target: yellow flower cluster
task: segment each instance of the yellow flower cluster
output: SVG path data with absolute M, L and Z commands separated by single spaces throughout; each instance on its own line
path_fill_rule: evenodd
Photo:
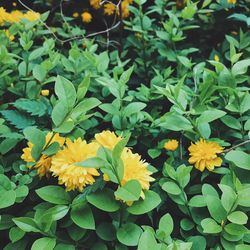
M 40 18 L 40 14 L 36 12 L 32 11 L 28 11 L 25 13 L 22 12 L 18 10 L 15 10 L 11 12 L 10 13 L 6 11 L 3 7 L 0 7 L 0 25 L 2 25 L 5 23 L 17 23 L 21 21 L 22 19 L 26 19 L 29 21 L 35 21 L 39 19 Z
M 89 158 L 95 157 L 98 149 L 102 146 L 108 149 L 113 150 L 115 146 L 123 137 L 117 136 L 114 132 L 108 131 L 104 131 L 95 135 L 95 138 L 92 142 L 88 143 L 80 138 L 74 140 L 66 139 L 66 142 L 64 146 L 65 139 L 56 134 L 52 138 L 52 133 L 48 133 L 46 137 L 46 144 L 47 146 L 54 142 L 58 142 L 62 149 L 57 152 L 54 156 L 50 157 L 43 154 L 35 164 L 34 167 L 40 177 L 50 173 L 58 179 L 59 184 L 64 184 L 67 191 L 76 190 L 82 191 L 87 185 L 92 185 L 95 181 L 95 177 L 100 175 L 100 172 L 95 168 L 87 168 L 81 167 L 76 164 Z M 131 180 L 136 180 L 141 184 L 142 190 L 148 190 L 150 186 L 150 182 L 154 180 L 151 176 L 152 174 L 148 169 L 148 164 L 142 160 L 140 155 L 134 153 L 128 148 L 124 148 L 121 157 L 124 167 L 124 171 L 123 178 L 119 181 L 122 186 Z M 32 143 L 28 142 L 28 147 L 24 148 L 23 151 L 22 159 L 27 162 L 34 162 L 34 160 L 31 153 L 33 145 Z M 142 192 L 140 197 L 144 198 L 144 193 Z M 109 176 L 106 176 L 106 180 L 109 180 Z
M 116 13 L 119 15 L 119 7 L 115 4 L 111 2 L 108 2 L 103 5 L 103 9 L 104 15 L 110 16 Z M 122 17 L 125 18 L 129 16 L 129 5 L 133 3 L 133 0 L 122 0 L 121 5 Z M 93 18 L 91 13 L 88 11 L 84 11 L 81 15 L 81 16 L 83 23 L 89 23 L 91 22 Z M 98 9 L 102 7 L 101 5 L 101 1 L 99 0 L 89 0 L 90 6 L 95 9 Z M 75 18 L 77 18 L 79 17 L 79 13 L 77 12 L 75 12 L 71 15 Z

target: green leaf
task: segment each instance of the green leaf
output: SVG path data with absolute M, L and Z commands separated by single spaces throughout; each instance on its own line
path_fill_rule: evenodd
M 29 113 L 33 116 L 37 116 L 40 117 L 46 114 L 48 109 L 46 105 L 41 101 L 37 100 L 33 100 L 21 98 L 19 99 L 17 99 L 13 104 L 15 107 L 21 110 L 25 111 Z
M 237 196 L 233 189 L 229 186 L 223 184 L 219 184 L 219 188 L 220 188 L 222 192 L 221 201 L 223 206 L 226 210 L 228 212 L 233 210 L 236 204 L 237 207 L 236 198 L 237 200 Z
M 43 82 L 45 79 L 47 72 L 42 65 L 35 65 L 35 66 L 32 71 L 34 78 L 40 82 Z
M 71 218 L 75 224 L 82 228 L 87 229 L 94 230 L 95 228 L 95 222 L 93 214 L 91 208 L 86 203 L 82 203 L 80 204 L 79 204 L 72 206 L 72 209 L 70 214 Z
M 206 250 L 206 241 L 205 237 L 201 236 L 192 236 L 187 239 L 189 240 L 187 241 L 192 242 L 192 246 L 191 250 L 198 250 L 196 249 L 202 250 Z
M 90 73 L 86 74 L 84 78 L 78 86 L 77 91 L 77 100 L 82 100 L 85 96 L 89 87 L 90 83 L 90 74 L 88 74 Z
M 63 101 L 58 101 L 54 107 L 52 111 L 51 117 L 53 122 L 55 125 L 56 126 L 60 126 L 64 120 L 65 120 L 67 116 L 69 111 L 68 112 L 68 107 L 67 107 L 65 102 Z
M 129 223 L 125 224 L 120 228 L 117 231 L 117 239 L 123 244 L 127 246 L 137 246 L 139 241 L 139 239 L 142 233 L 142 229 L 137 225 L 133 223 Z
M 55 87 L 55 92 L 60 101 L 64 101 L 62 102 L 70 109 L 74 106 L 76 99 L 76 91 L 74 86 L 70 81 L 63 77 L 58 75 L 56 80 Z
M 18 217 L 20 218 L 16 218 L 12 219 L 15 224 L 22 230 L 25 232 L 40 232 L 40 230 L 38 226 L 34 220 L 34 219 L 27 217 Z
M 229 161 L 233 162 L 236 166 L 243 169 L 250 170 L 250 155 L 242 151 L 238 150 L 233 150 L 229 152 L 225 155 L 225 158 Z
M 234 76 L 241 75 L 246 73 L 248 68 L 250 65 L 250 59 L 247 59 L 239 61 L 233 65 L 232 69 L 232 73 Z
M 159 222 L 159 230 L 163 231 L 167 237 L 168 236 L 172 233 L 174 227 L 174 223 L 172 218 L 170 214 L 168 213 L 161 217 L 161 218 Z
M 239 211 L 235 211 L 233 212 L 227 216 L 228 220 L 233 223 L 238 224 L 246 224 L 248 220 L 248 216 L 243 212 Z
M 62 187 L 58 186 L 54 186 L 50 185 L 51 186 L 47 186 L 37 189 L 36 192 L 40 198 L 44 200 L 53 204 L 64 205 L 70 204 L 71 200 L 70 196 Z
M 184 131 L 189 130 L 191 130 L 193 127 L 189 120 L 182 116 L 178 114 L 173 113 L 169 113 L 163 117 L 162 120 L 163 120 L 159 125 L 167 130 L 179 131 L 184 130 Z
M 26 127 L 23 132 L 24 134 L 26 139 L 32 143 L 33 145 L 31 153 L 34 160 L 37 161 L 39 158 L 41 154 L 43 148 L 45 144 L 45 136 L 43 132 L 35 127 Z
M 101 240 L 110 241 L 114 241 L 116 238 L 116 230 L 115 226 L 111 223 L 104 222 L 100 224 L 99 224 L 97 228 L 96 227 L 96 232 L 99 238 L 103 239 Z
M 85 160 L 80 162 L 74 163 L 74 165 L 85 168 L 103 168 L 108 167 L 106 168 L 110 167 L 110 164 L 105 160 L 101 158 L 97 157 L 92 157 L 90 158 L 89 158 Z
M 9 232 L 9 237 L 12 243 L 13 243 L 21 239 L 22 239 L 25 234 L 25 232 L 19 228 L 17 227 L 12 227 Z
M 215 222 L 217 221 L 214 221 L 214 220 L 210 218 L 206 218 L 201 221 L 201 225 L 203 229 L 204 234 L 205 233 L 212 234 L 216 234 L 221 232 L 222 231 L 222 227 Z
M 190 207 L 204 207 L 206 206 L 206 202 L 204 196 L 200 195 L 195 195 L 197 196 L 193 196 L 190 200 L 188 204 Z
M 19 129 L 23 129 L 27 127 L 32 126 L 35 122 L 35 120 L 29 116 L 28 116 L 17 111 L 11 110 L 5 110 L 0 112 L 6 120 Z
M 54 249 L 55 250 L 76 250 L 75 246 L 73 245 L 66 244 L 62 243 L 59 243 L 59 245 L 58 243 Z
M 32 245 L 31 250 L 53 250 L 56 244 L 56 239 L 47 237 L 42 237 L 44 238 L 37 239 Z
M 43 231 L 48 232 L 51 226 L 54 221 L 57 221 L 61 219 L 66 216 L 69 210 L 69 207 L 67 206 L 62 205 L 59 205 L 52 207 L 48 209 L 39 217 L 38 221 L 40 226 L 43 230 Z
M 16 198 L 16 194 L 14 190 L 11 190 L 5 191 L 4 190 L 0 192 L 0 209 L 5 208 L 11 206 L 15 203 Z
M 116 198 L 120 199 L 124 201 L 134 201 L 139 200 L 142 189 L 141 184 L 136 180 L 130 180 L 123 186 L 118 188 L 116 192 L 114 193 Z
M 222 116 L 221 120 L 224 124 L 233 129 L 239 130 L 241 129 L 241 125 L 238 119 L 237 119 L 232 116 L 227 115 L 223 117 Z
M 146 106 L 146 104 L 141 102 L 134 102 L 129 104 L 125 107 L 124 112 L 124 116 L 130 117 L 131 115 L 139 112 L 145 108 Z
M 104 188 L 106 189 L 100 190 L 87 196 L 87 199 L 89 203 L 101 210 L 108 212 L 113 212 L 117 211 L 120 207 L 120 206 L 119 202 L 116 201 L 114 196 L 114 192 L 110 189 Z
M 143 232 L 139 240 L 138 249 L 139 250 L 159 250 L 161 249 L 161 245 L 157 243 L 157 242 L 154 235 L 151 231 L 147 230 L 144 232 Z
M 60 144 L 58 142 L 54 142 L 48 146 L 42 153 L 46 155 L 47 156 L 51 156 L 55 154 L 59 151 L 60 147 Z
M 239 191 L 238 192 L 238 197 L 237 201 L 240 206 L 249 207 L 250 205 L 250 197 L 249 192 L 250 194 L 250 188 L 246 188 L 244 189 L 243 189 Z
M 197 118 L 197 123 L 209 123 L 226 115 L 226 112 L 219 110 L 216 109 L 212 110 L 207 110 L 203 112 L 199 118 Z
M 131 207 L 127 208 L 128 212 L 135 215 L 138 215 L 146 213 L 152 210 L 158 206 L 160 204 L 161 200 L 160 196 L 156 193 L 152 191 L 149 190 L 144 192 L 145 194 L 145 199 L 143 200 L 135 201 Z
M 70 115 L 73 120 L 75 120 L 80 116 L 85 114 L 89 111 L 101 104 L 101 102 L 97 99 L 93 97 L 91 98 L 85 99 L 82 101 L 72 110 L 71 115 Z
M 221 200 L 218 198 L 214 196 L 210 195 L 206 195 L 205 198 L 210 215 L 218 222 L 220 223 L 225 220 L 227 215 L 226 211 L 222 205 Z
M 179 186 L 175 183 L 171 181 L 169 181 L 165 182 L 162 186 L 162 189 L 168 193 L 175 195 L 180 195 L 182 192 Z
M 248 230 L 245 226 L 232 223 L 228 223 L 230 224 L 227 224 L 224 228 L 226 232 L 232 235 L 240 236 L 243 235 L 248 232 Z

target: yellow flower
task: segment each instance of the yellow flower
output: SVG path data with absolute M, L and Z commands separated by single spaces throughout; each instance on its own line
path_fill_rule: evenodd
M 84 23 L 90 23 L 92 19 L 92 15 L 88 12 L 86 11 L 81 14 L 82 20 Z
M 179 144 L 177 140 L 170 140 L 164 144 L 164 148 L 167 150 L 171 151 L 175 151 L 178 147 L 178 143 Z
M 125 185 L 128 181 L 133 180 L 137 180 L 141 185 L 142 189 L 143 190 L 148 190 L 150 186 L 150 182 L 155 180 L 151 177 L 152 173 L 147 168 L 148 164 L 142 160 L 141 159 L 141 155 L 132 153 L 132 151 L 126 147 L 125 147 L 121 155 L 121 159 L 123 163 L 124 169 L 123 177 L 121 181 L 121 186 Z M 122 140 L 122 137 L 118 137 L 114 132 L 108 131 L 104 131 L 100 133 L 95 135 L 95 143 L 98 145 L 103 146 L 111 150 L 113 150 L 116 144 L 121 140 Z M 105 173 L 103 177 L 105 181 L 109 181 L 109 176 Z M 144 193 L 142 192 L 140 197 L 144 198 Z M 130 205 L 133 204 L 129 202 L 126 204 Z
M 12 11 L 10 14 L 9 12 L 7 18 L 6 16 L 6 21 L 11 23 L 15 23 L 19 22 L 23 17 L 24 19 L 24 16 L 22 12 L 18 10 L 16 10 Z
M 71 15 L 75 18 L 79 17 L 79 13 L 77 12 L 75 12 Z
M 100 2 L 102 1 L 98 0 L 89 0 L 90 5 L 95 9 L 99 9 L 101 7 Z
M 129 12 L 129 3 L 127 1 L 123 1 L 121 6 L 122 8 L 122 17 L 124 18 L 128 17 L 130 13 Z
M 0 25 L 2 25 L 6 20 L 8 14 L 4 8 L 2 7 L 0 7 Z
M 237 0 L 228 0 L 226 1 L 230 4 L 236 4 Z
M 205 167 L 206 168 L 210 171 L 214 170 L 214 167 L 220 167 L 222 163 L 222 159 L 216 155 L 223 152 L 223 147 L 222 147 L 218 144 L 215 142 L 208 142 L 203 139 L 198 140 L 195 144 L 191 144 L 191 145 L 188 149 L 190 153 L 188 154 L 190 155 L 189 162 L 191 164 L 195 164 L 195 168 L 199 169 L 200 171 L 204 171 Z
M 32 22 L 33 21 L 35 21 L 39 19 L 40 17 L 40 13 L 32 11 L 28 11 L 24 14 L 23 18 L 24 18 Z
M 14 1 L 12 4 L 13 7 L 16 7 L 17 5 L 16 1 L 15 3 Z
M 216 54 L 214 56 L 214 61 L 219 62 L 220 60 L 219 56 Z
M 10 34 L 9 30 L 4 30 L 6 37 L 10 38 L 9 39 L 9 41 L 13 41 L 15 37 L 14 36 Z
M 49 174 L 51 165 L 51 157 L 49 157 L 43 154 L 33 167 L 38 170 L 37 171 L 38 175 L 41 177 Z M 45 142 L 46 140 L 45 145 L 49 145 L 53 143 L 54 142 L 58 142 L 61 147 L 64 143 L 65 140 L 62 136 L 61 138 L 57 132 L 54 136 L 52 135 L 54 134 L 50 132 L 46 135 Z M 33 147 L 33 144 L 30 142 L 28 142 L 28 147 L 27 147 L 23 149 L 23 153 L 21 157 L 24 161 L 29 162 L 33 162 L 35 161 L 32 156 L 31 152 Z
M 104 131 L 95 135 L 95 139 L 98 144 L 111 150 L 112 150 L 119 141 L 122 140 L 122 137 L 118 136 L 113 132 L 109 131 Z
M 41 95 L 44 96 L 49 96 L 49 92 L 50 93 L 48 89 L 44 89 L 46 90 L 41 90 Z
M 99 176 L 99 172 L 94 168 L 85 168 L 74 165 L 74 163 L 80 162 L 92 157 L 94 157 L 99 146 L 98 144 L 93 142 L 88 144 L 80 138 L 73 141 L 66 139 L 66 145 L 63 150 L 59 151 L 52 159 L 52 164 L 51 169 L 52 175 L 58 177 L 59 184 L 64 184 L 67 191 L 76 190 L 82 191 L 85 186 L 92 184 L 95 182 L 94 176 Z
M 125 185 L 128 181 L 132 180 L 136 180 L 140 183 L 143 190 L 148 190 L 150 186 L 150 182 L 154 181 L 154 178 L 151 177 L 152 173 L 147 169 L 148 163 L 144 162 L 146 161 L 141 160 L 141 156 L 138 154 L 134 154 L 130 149 L 126 148 L 125 148 L 122 153 L 121 158 L 123 162 L 124 168 L 124 172 L 123 177 L 121 181 L 121 186 Z M 142 192 L 141 196 L 144 197 Z
M 114 14 L 114 13 L 116 10 L 116 5 L 115 5 L 112 3 L 108 3 L 104 5 L 104 14 L 109 16 L 113 14 Z

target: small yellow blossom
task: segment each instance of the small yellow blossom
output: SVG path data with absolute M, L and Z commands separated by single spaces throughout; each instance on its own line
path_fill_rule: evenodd
M 201 139 L 194 144 L 193 144 L 188 148 L 190 157 L 189 159 L 189 163 L 191 164 L 195 164 L 195 168 L 199 169 L 200 171 L 204 171 L 206 167 L 209 171 L 213 171 L 215 167 L 220 167 L 222 163 L 222 159 L 216 155 L 223 152 L 223 147 L 222 147 L 218 144 L 215 142 L 208 142 L 203 139 Z
M 104 14 L 109 16 L 113 14 L 114 14 L 114 13 L 116 10 L 116 5 L 115 5 L 112 3 L 108 3 L 104 5 Z
M 28 11 L 24 14 L 23 18 L 24 18 L 32 22 L 33 21 L 35 21 L 39 19 L 40 17 L 40 13 L 32 11 Z
M 16 1 L 15 3 L 14 1 L 12 4 L 13 7 L 16 7 L 17 5 Z
M 1 25 L 6 21 L 8 14 L 4 8 L 2 7 L 0 7 L 0 25 Z
M 71 15 L 75 18 L 79 17 L 79 13 L 77 12 L 75 12 Z
M 92 15 L 88 12 L 86 11 L 81 14 L 82 20 L 84 23 L 90 23 L 92 19 Z
M 236 36 L 237 34 L 238 36 L 238 32 L 236 31 L 231 31 L 231 34 Z
M 47 156 L 48 155 L 43 154 L 37 162 L 35 163 L 34 168 L 37 169 L 37 172 L 40 177 L 45 176 L 45 175 L 48 176 L 50 171 L 51 163 L 51 157 Z M 46 136 L 45 141 L 45 145 L 50 145 L 54 142 L 58 142 L 61 147 L 64 143 L 65 139 L 62 137 L 60 137 L 58 133 L 54 135 L 52 134 L 54 133 L 49 132 Z M 35 161 L 32 156 L 32 152 L 33 144 L 30 142 L 28 142 L 28 147 L 27 147 L 23 149 L 23 153 L 21 157 L 24 161 L 29 163 L 35 162 Z
M 127 1 L 123 1 L 121 6 L 122 10 L 122 17 L 124 18 L 128 17 L 130 13 L 129 10 L 129 3 Z
M 45 90 L 41 90 L 41 95 L 44 96 L 49 96 L 49 92 L 50 93 L 48 89 L 43 89 Z
M 178 143 L 179 144 L 177 140 L 171 140 L 167 141 L 164 145 L 164 148 L 167 150 L 171 151 L 175 151 L 178 147 Z
M 95 9 L 98 9 L 102 6 L 100 4 L 101 0 L 89 0 L 90 5 Z
M 237 0 L 228 0 L 226 1 L 230 4 L 236 4 Z
M 66 140 L 66 146 L 60 151 L 52 158 L 52 164 L 50 169 L 53 175 L 58 177 L 59 184 L 64 184 L 67 191 L 76 190 L 82 191 L 85 186 L 93 184 L 95 181 L 95 177 L 100 175 L 96 168 L 86 168 L 80 167 L 74 164 L 95 156 L 99 145 L 93 142 L 88 144 L 80 138 L 77 139 L 73 141 L 69 139 Z
M 214 61 L 219 62 L 220 60 L 219 56 L 216 54 L 214 56 Z
M 14 36 L 10 34 L 9 30 L 4 30 L 6 37 L 10 38 L 9 39 L 9 41 L 13 41 L 15 37 Z

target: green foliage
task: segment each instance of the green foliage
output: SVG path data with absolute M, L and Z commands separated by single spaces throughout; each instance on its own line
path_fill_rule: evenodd
M 81 9 L 94 11 L 88 0 L 81 3 L 37 0 L 31 2 L 33 9 L 50 10 L 52 6 L 67 5 L 67 10 L 42 13 L 41 19 L 49 28 L 39 21 L 1 22 L 0 43 L 0 222 L 1 247 L 5 250 L 19 249 L 46 250 L 110 249 L 169 250 L 223 250 L 249 250 L 250 171 L 250 107 L 249 78 L 250 62 L 249 4 L 242 0 L 233 3 L 226 0 L 194 2 L 196 1 L 135 0 L 129 7 L 129 18 L 122 17 L 120 29 L 112 27 L 120 17 L 105 16 L 105 28 L 108 32 L 96 32 L 93 27 L 102 29 L 103 6 L 96 11 L 91 24 L 83 24 L 68 16 Z M 91 144 L 94 156 L 80 147 L 63 155 L 71 162 L 57 161 L 64 173 L 63 177 L 51 173 L 51 165 L 67 146 L 53 140 L 59 135 L 72 142 L 82 139 Z M 197 148 L 192 158 L 203 158 L 196 164 L 190 158 L 189 147 L 202 138 L 221 146 L 223 152 L 210 156 L 212 150 Z M 121 139 L 115 144 L 111 136 L 97 149 L 97 134 L 104 130 L 114 131 Z M 178 148 L 166 151 L 164 144 L 172 139 L 178 140 Z M 217 155 L 222 161 L 221 166 L 208 170 L 207 160 L 217 161 Z M 63 185 L 73 186 L 76 182 L 87 184 L 73 191 Z M 125 152 L 133 152 L 133 159 L 125 163 Z M 87 175 L 88 171 L 98 171 L 95 177 Z M 15 37 L 10 41 L 5 30 Z M 205 164 L 206 168 L 201 172 L 197 168 Z M 144 180 L 144 172 L 151 173 Z M 80 178 L 72 180 L 71 175 Z M 50 131 L 52 138 L 46 137 Z

